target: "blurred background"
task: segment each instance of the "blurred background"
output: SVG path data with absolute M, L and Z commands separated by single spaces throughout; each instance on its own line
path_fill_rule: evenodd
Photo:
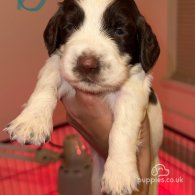
M 170 170 L 169 178 L 183 178 L 184 182 L 160 182 L 159 194 L 187 195 L 191 195 L 195 194 L 194 186 L 195 182 L 195 52 L 195 0 L 158 0 L 136 0 L 137 4 L 156 34 L 161 48 L 161 54 L 153 71 L 154 78 L 153 85 L 158 95 L 162 105 L 163 111 L 165 131 L 165 136 L 160 155 L 161 162 L 166 168 Z M 22 109 L 22 105 L 26 102 L 33 90 L 36 82 L 38 72 L 48 57 L 44 44 L 42 35 L 47 22 L 57 9 L 57 1 L 47 0 L 44 6 L 39 10 L 35 12 L 31 12 L 24 9 L 18 10 L 18 1 L 0 1 L 0 108 L 0 142 L 5 142 L 8 138 L 6 134 L 1 131 Z M 0 157 L 0 195 L 7 195 L 22 194 L 35 194 L 32 190 L 36 188 L 36 194 L 40 195 L 56 193 L 56 177 L 53 170 L 50 165 L 50 173 L 47 167 L 41 167 L 35 164 L 31 166 L 27 162 L 25 167 L 23 162 L 15 160 L 8 160 Z M 59 131 L 55 130 L 56 136 L 51 139 L 58 142 L 58 134 L 66 136 L 67 131 L 67 127 L 59 126 L 65 123 L 65 113 L 60 102 L 54 116 L 54 124 Z M 29 7 L 35 7 L 41 0 L 32 1 L 26 1 L 25 5 Z M 50 186 L 47 185 L 46 175 L 50 175 Z M 40 177 L 44 182 L 40 186 L 38 181 Z M 28 180 L 26 175 L 33 178 Z M 71 132 L 75 132 L 71 128 Z M 33 168 L 33 172 L 29 172 Z M 8 186 L 12 185 L 12 189 Z M 42 175 L 39 170 L 42 170 Z

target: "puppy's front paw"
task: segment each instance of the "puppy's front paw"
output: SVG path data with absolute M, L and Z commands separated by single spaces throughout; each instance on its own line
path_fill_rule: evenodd
M 102 187 L 101 191 L 104 193 L 111 195 L 131 195 L 133 191 L 138 191 L 139 179 L 139 177 L 136 164 L 132 163 L 123 164 L 122 162 L 119 164 L 116 163 L 118 162 L 115 162 L 108 157 L 108 158 L 105 165 L 105 170 L 102 179 L 101 183 Z
M 52 119 L 50 115 L 48 113 L 40 111 L 32 112 L 27 111 L 29 110 L 24 110 L 19 116 L 8 125 L 5 129 L 9 134 L 11 139 L 13 140 L 17 140 L 19 142 L 23 144 L 32 144 L 39 145 L 46 142 L 50 139 L 50 135 L 53 127 L 52 123 Z

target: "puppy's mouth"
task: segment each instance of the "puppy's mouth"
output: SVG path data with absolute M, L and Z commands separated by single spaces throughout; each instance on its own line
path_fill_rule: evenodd
M 114 91 L 120 88 L 120 87 L 128 76 L 127 73 L 129 71 L 124 71 L 128 68 L 120 69 L 120 71 L 119 72 L 112 68 L 110 64 L 101 58 L 94 55 L 89 55 L 83 54 L 75 60 L 70 74 L 69 75 L 67 70 L 64 75 L 65 79 L 73 86 L 78 89 L 89 92 L 95 93 L 99 93 L 107 91 Z
M 81 82 L 84 82 L 88 84 L 91 84 L 98 85 L 98 82 L 93 79 L 89 77 L 88 77 L 81 79 L 80 83 Z
M 74 87 L 85 92 L 96 94 L 103 93 L 109 91 L 115 91 L 119 89 L 122 84 L 123 83 L 119 83 L 116 85 L 109 84 L 103 83 L 105 82 L 100 80 L 102 79 L 97 80 L 93 78 L 87 77 L 80 79 L 72 81 L 73 82 L 70 82 L 72 85 Z
M 103 83 L 102 83 L 101 79 L 100 79 L 97 77 L 89 75 L 83 76 L 84 75 L 80 75 L 79 77 L 78 75 L 78 79 L 76 83 L 75 81 L 75 85 L 77 82 L 77 84 L 81 83 L 79 84 L 83 83 L 81 84 L 89 86 L 93 86 L 96 87 L 94 86 L 104 87 Z

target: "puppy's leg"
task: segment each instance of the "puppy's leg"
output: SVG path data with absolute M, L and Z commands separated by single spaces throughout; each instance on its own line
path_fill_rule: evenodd
M 53 56 L 49 58 L 45 65 L 40 72 L 35 90 L 29 99 L 24 109 L 18 117 L 10 123 L 6 129 L 10 135 L 13 140 L 16 140 L 21 143 L 30 143 L 38 145 L 45 142 L 50 136 L 53 127 L 52 120 L 53 110 L 55 109 L 58 97 L 58 89 L 61 83 L 61 79 L 59 69 L 59 58 L 57 55 L 53 55 Z
M 109 152 L 108 157 L 105 164 L 105 169 L 102 180 L 102 192 L 113 195 L 128 195 L 137 190 L 139 174 L 138 174 L 136 154 L 137 146 L 138 134 L 141 127 L 141 123 L 145 116 L 146 111 L 146 107 L 148 103 L 148 97 L 150 89 L 150 77 L 145 75 L 141 67 L 137 66 L 131 69 L 131 75 L 128 81 L 124 85 L 118 93 L 116 98 L 115 105 L 113 109 L 114 115 L 114 121 L 109 137 Z

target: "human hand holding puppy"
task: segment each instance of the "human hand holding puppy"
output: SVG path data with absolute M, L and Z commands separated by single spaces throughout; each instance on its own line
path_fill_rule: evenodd
M 103 103 L 101 96 L 90 94 L 84 93 L 78 90 L 77 90 L 76 94 L 74 98 L 69 98 L 63 97 L 62 102 L 64 106 L 67 113 L 67 122 L 77 129 L 77 130 L 88 142 L 92 147 L 96 149 L 101 156 L 106 160 L 108 153 L 108 142 L 110 130 L 112 126 L 113 122 L 113 115 L 108 106 Z M 138 159 L 138 165 L 141 178 L 145 179 L 150 177 L 150 164 L 151 160 L 150 139 L 150 131 L 148 118 L 147 115 L 144 121 L 143 120 L 143 125 L 140 131 L 139 142 L 141 143 L 139 147 L 137 155 Z M 145 183 L 143 183 L 139 193 L 141 195 L 147 195 L 149 190 L 149 186 Z
M 107 157 L 108 147 L 108 140 L 109 132 L 112 126 L 112 114 L 108 107 L 103 103 L 101 98 L 99 96 L 90 94 L 84 93 L 78 90 L 77 90 L 76 94 L 74 98 L 69 98 L 63 97 L 62 102 L 64 105 L 67 112 L 67 122 L 68 122 L 79 131 L 80 134 L 84 136 L 87 141 L 94 147 L 95 147 L 100 154 L 105 158 Z

